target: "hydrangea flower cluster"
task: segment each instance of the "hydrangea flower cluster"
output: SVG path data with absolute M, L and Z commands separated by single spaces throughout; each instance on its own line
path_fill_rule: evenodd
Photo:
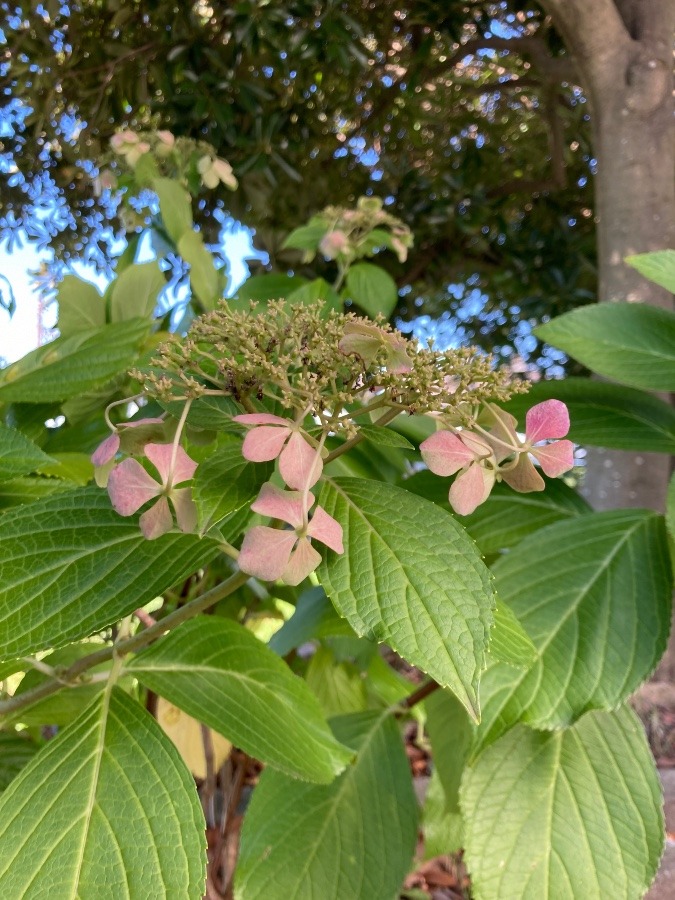
M 450 503 L 458 514 L 466 515 L 487 499 L 494 484 L 501 479 L 518 491 L 543 490 L 544 482 L 531 459 L 536 459 L 546 475 L 556 477 L 573 465 L 573 443 L 563 439 L 569 428 L 567 409 L 558 400 L 548 400 L 529 409 L 524 437 L 516 429 L 516 420 L 497 405 L 524 388 L 472 349 L 437 351 L 421 349 L 385 323 L 325 310 L 321 305 L 297 307 L 276 300 L 259 312 L 254 304 L 242 311 L 226 303 L 195 321 L 186 339 L 173 338 L 161 345 L 148 371 L 132 373 L 143 383 L 146 395 L 164 404 L 181 400 L 185 405 L 179 423 L 170 426 L 171 417 L 120 423 L 94 454 L 94 462 L 109 474 L 108 489 L 115 510 L 129 516 L 152 501 L 139 520 L 144 536 L 153 540 L 176 526 L 184 531 L 196 531 L 197 516 L 188 485 L 198 467 L 181 445 L 191 403 L 198 397 L 226 397 L 238 407 L 231 420 L 243 430 L 242 456 L 252 463 L 278 461 L 278 477 L 284 486 L 266 481 L 250 509 L 272 521 L 248 528 L 237 556 L 241 571 L 264 580 L 300 584 L 317 566 L 321 558 L 317 543 L 336 553 L 344 552 L 341 525 L 318 504 L 312 490 L 324 475 L 324 464 L 360 440 L 360 423 L 385 425 L 402 413 L 432 415 L 440 429 L 420 445 L 422 458 L 431 471 L 442 476 L 457 475 L 450 489 Z M 163 444 L 152 429 L 163 429 Z M 330 439 L 335 447 L 329 455 L 325 444 Z M 119 451 L 132 455 L 119 462 Z M 150 462 L 160 477 L 147 470 Z

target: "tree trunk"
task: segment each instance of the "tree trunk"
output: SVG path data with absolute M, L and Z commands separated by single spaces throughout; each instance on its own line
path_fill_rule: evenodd
M 595 178 L 599 279 L 599 300 L 641 302 L 672 309 L 673 295 L 646 280 L 622 261 L 630 254 L 675 247 L 675 129 L 673 117 L 673 65 L 672 42 L 675 25 L 675 2 L 664 0 L 543 0 L 578 67 L 581 82 L 590 103 L 597 174 Z M 663 510 L 671 468 L 670 456 L 595 450 L 589 453 L 583 493 L 595 509 L 637 506 Z M 669 646 L 656 676 L 675 681 L 675 628 Z

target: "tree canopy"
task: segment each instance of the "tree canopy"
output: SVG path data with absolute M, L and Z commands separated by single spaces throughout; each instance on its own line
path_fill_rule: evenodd
M 71 4 L 55 2 L 2 4 L 1 26 L 8 49 L 0 73 L 4 94 L 0 227 L 4 235 L 23 225 L 31 236 L 50 241 L 60 255 L 81 254 L 85 241 L 104 241 L 101 230 L 112 210 L 94 192 L 90 160 L 105 155 L 110 137 L 119 126 L 168 128 L 177 134 L 207 140 L 232 164 L 242 189 L 220 199 L 231 214 L 257 226 L 257 245 L 269 252 L 272 264 L 285 269 L 299 261 L 279 248 L 288 232 L 326 204 L 353 201 L 371 191 L 390 204 L 416 235 L 416 249 L 406 264 L 387 263 L 402 292 L 401 315 L 417 314 L 416 298 L 424 296 L 424 311 L 433 316 L 464 306 L 462 328 L 468 338 L 498 347 L 524 333 L 519 324 L 592 300 L 595 285 L 593 211 L 590 184 L 593 166 L 585 98 L 576 84 L 574 67 L 551 20 L 537 2 L 440 2 L 417 0 L 395 5 L 361 2 L 205 3 L 122 3 L 112 0 Z M 467 292 L 477 287 L 489 298 L 479 309 L 464 304 Z M 202 221 L 207 236 L 216 234 L 214 218 Z M 447 291 L 450 283 L 466 284 L 466 290 Z

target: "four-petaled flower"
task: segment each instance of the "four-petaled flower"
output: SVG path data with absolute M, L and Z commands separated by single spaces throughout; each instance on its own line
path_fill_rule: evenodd
M 135 458 L 126 458 L 111 473 L 108 482 L 108 490 L 114 509 L 122 516 L 130 516 L 151 499 L 158 497 L 158 501 L 141 515 L 139 522 L 142 533 L 148 540 L 157 538 L 171 530 L 173 526 L 173 519 L 168 502 L 169 498 L 175 510 L 178 526 L 184 532 L 193 532 L 196 525 L 196 508 L 191 496 L 190 488 L 175 488 L 177 484 L 190 480 L 198 466 L 179 445 L 147 443 L 144 449 L 145 455 L 160 474 L 161 482 L 154 479 Z
M 307 441 L 300 432 L 300 426 L 283 417 L 265 413 L 235 415 L 232 420 L 243 424 L 255 426 L 246 434 L 241 451 L 245 459 L 254 462 L 270 461 L 279 458 L 279 470 L 282 478 L 291 489 L 302 490 L 312 487 L 322 475 L 323 465 L 320 454 Z
M 237 188 L 238 183 L 230 165 L 227 161 L 217 157 L 213 157 L 206 155 L 201 157 L 197 164 L 198 171 L 201 176 L 203 185 L 210 189 L 216 188 L 221 181 L 224 184 L 233 191 Z
M 449 500 L 452 507 L 459 515 L 468 515 L 487 499 L 497 478 L 498 464 L 493 450 L 489 443 L 481 436 L 465 431 L 454 434 L 448 431 L 439 431 L 420 444 L 421 456 L 428 467 L 435 475 L 448 476 L 461 472 L 450 487 Z
M 282 580 L 289 585 L 298 585 L 320 564 L 321 556 L 312 545 L 312 539 L 320 541 L 337 553 L 343 553 L 342 526 L 321 507 L 317 506 L 309 520 L 308 513 L 315 500 L 313 494 L 294 491 L 284 491 L 268 482 L 262 488 L 258 497 L 251 507 L 253 511 L 282 521 L 291 526 L 292 530 L 281 530 L 265 526 L 254 526 L 246 533 L 238 558 L 238 563 L 241 570 L 264 581 Z
M 401 374 L 412 370 L 412 363 L 406 351 L 407 342 L 395 332 L 388 332 L 375 325 L 363 324 L 356 322 L 348 322 L 344 328 L 344 335 L 339 342 L 338 347 L 344 354 L 349 355 L 355 354 L 361 358 L 366 366 L 370 365 L 376 358 L 379 352 L 384 348 L 385 364 L 388 371 L 395 374 Z
M 136 133 L 130 130 L 123 130 L 113 135 L 110 142 L 113 149 L 116 153 L 124 157 L 129 166 L 134 167 L 142 155 L 150 151 L 150 145 L 146 141 L 142 141 Z
M 319 244 L 319 249 L 327 259 L 335 259 L 349 249 L 349 237 L 342 231 L 337 229 L 326 233 Z

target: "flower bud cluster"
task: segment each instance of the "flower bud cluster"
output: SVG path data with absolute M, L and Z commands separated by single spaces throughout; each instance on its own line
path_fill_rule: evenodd
M 357 259 L 367 256 L 371 256 L 376 249 L 386 247 L 396 253 L 400 263 L 407 259 L 408 250 L 413 246 L 413 237 L 409 228 L 398 218 L 385 211 L 381 199 L 374 197 L 360 197 L 355 209 L 332 206 L 327 207 L 311 219 L 308 228 L 324 229 L 324 235 L 319 244 L 318 250 L 327 258 L 336 260 L 344 265 L 348 265 Z M 314 256 L 313 251 L 307 251 L 303 260 L 309 262 Z

